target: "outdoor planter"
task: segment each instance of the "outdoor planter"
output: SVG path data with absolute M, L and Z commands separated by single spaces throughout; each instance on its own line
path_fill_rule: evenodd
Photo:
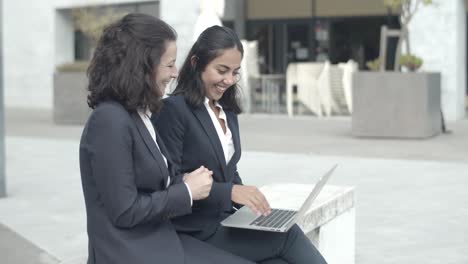
M 90 113 L 90 109 L 87 104 L 87 86 L 88 82 L 85 71 L 67 71 L 63 72 L 57 71 L 54 75 L 54 105 L 53 114 L 55 123 L 60 124 L 84 124 L 86 121 Z
M 353 77 L 353 102 L 352 125 L 352 135 L 360 137 L 380 137 L 403 138 L 427 138 L 441 133 L 441 78 L 439 73 L 414 73 L 392 72 L 356 72 Z

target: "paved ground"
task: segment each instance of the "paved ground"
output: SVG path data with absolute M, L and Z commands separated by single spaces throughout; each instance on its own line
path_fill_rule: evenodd
M 462 264 L 468 263 L 468 172 L 468 119 L 448 125 L 453 133 L 439 136 L 428 140 L 393 140 L 355 139 L 350 134 L 350 120 L 346 118 L 317 119 L 309 117 L 289 119 L 282 116 L 243 116 L 240 121 L 242 133 L 243 156 L 239 169 L 246 183 L 261 185 L 270 182 L 297 182 L 312 183 L 323 171 L 337 161 L 340 165 L 330 183 L 356 186 L 356 243 L 356 264 L 393 263 L 439 263 Z M 86 237 L 84 208 L 78 169 L 78 141 L 82 126 L 54 126 L 48 112 L 30 110 L 8 109 L 6 115 L 6 146 L 8 197 L 0 200 L 0 264 L 78 262 L 86 252 Z
M 60 262 L 33 244 L 29 241 L 22 237 L 17 233 L 1 224 L 0 225 L 0 249 L 1 263 L 11 263 L 34 264 L 51 264 L 58 263 Z

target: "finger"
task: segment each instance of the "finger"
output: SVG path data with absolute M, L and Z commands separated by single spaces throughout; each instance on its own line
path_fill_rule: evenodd
M 269 207 L 268 203 L 265 198 L 261 192 L 257 191 L 252 198 L 254 199 L 256 207 L 260 210 L 261 214 L 266 215 L 267 215 L 269 211 Z
M 262 192 L 258 189 L 257 188 L 255 194 L 257 198 L 257 200 L 258 198 L 260 202 L 265 209 L 268 210 L 270 209 L 270 206 L 266 198 Z
M 257 197 L 253 196 L 251 196 L 247 199 L 249 199 L 249 203 L 251 204 L 257 215 L 261 215 L 263 214 L 263 210 L 259 201 Z
M 264 215 L 265 214 L 267 215 L 271 213 L 271 208 L 266 198 L 263 194 L 264 193 L 259 192 L 260 200 L 262 207 L 264 211 Z
M 208 179 L 212 179 L 212 175 L 211 174 L 207 172 L 204 172 L 202 173 L 203 177 L 204 177 Z
M 252 188 L 249 193 L 248 197 L 256 206 L 260 208 L 262 203 L 261 197 L 261 193 L 255 188 Z
M 192 173 L 197 174 L 198 174 L 204 171 L 206 169 L 202 166 L 196 169 L 197 170 L 192 171 Z
M 260 216 L 261 214 L 257 208 L 256 209 L 255 205 L 250 202 L 248 202 L 244 205 L 247 206 L 255 215 Z
M 213 179 L 211 178 L 208 179 L 208 184 L 210 187 L 211 188 L 213 184 Z

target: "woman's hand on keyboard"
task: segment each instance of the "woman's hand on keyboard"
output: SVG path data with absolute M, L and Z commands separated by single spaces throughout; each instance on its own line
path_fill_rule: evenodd
M 271 209 L 269 204 L 264 195 L 260 191 L 257 187 L 253 186 L 239 185 L 233 185 L 231 196 L 231 200 L 236 203 L 244 205 L 250 208 L 254 213 L 258 215 L 262 215 L 266 216 L 271 213 Z

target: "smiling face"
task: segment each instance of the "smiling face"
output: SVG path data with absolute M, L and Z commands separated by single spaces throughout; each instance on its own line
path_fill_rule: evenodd
M 160 89 L 161 95 L 164 95 L 165 89 L 168 84 L 174 79 L 177 78 L 178 74 L 177 68 L 175 65 L 177 54 L 177 49 L 175 41 L 170 41 L 166 43 L 166 48 L 164 53 L 162 54 L 159 65 L 156 68 L 156 78 L 155 80 L 158 88 Z
M 218 101 L 223 95 L 225 91 L 239 81 L 240 75 L 239 76 L 240 67 L 242 56 L 240 52 L 237 48 L 230 48 L 225 50 L 217 57 L 210 62 L 205 68 L 201 75 L 201 78 L 203 82 L 205 91 L 205 95 L 211 100 Z

